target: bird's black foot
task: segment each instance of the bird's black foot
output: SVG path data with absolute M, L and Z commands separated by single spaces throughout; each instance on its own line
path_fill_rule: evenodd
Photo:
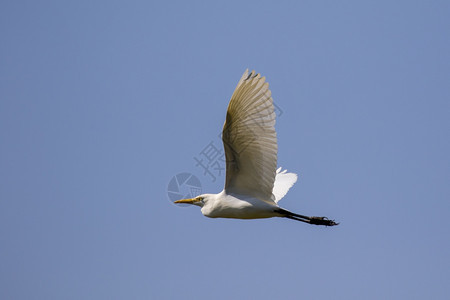
M 328 218 L 324 217 L 310 217 L 309 223 L 312 224 L 317 225 L 332 226 L 339 225 L 339 223 L 337 223 L 333 220 L 329 220 Z

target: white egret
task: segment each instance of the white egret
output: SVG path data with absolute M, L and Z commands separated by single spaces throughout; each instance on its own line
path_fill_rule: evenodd
M 217 194 L 203 194 L 191 199 L 181 199 L 174 203 L 185 203 L 200 206 L 202 214 L 207 217 L 216 218 L 255 219 L 261 218 L 283 217 L 300 221 L 310 224 L 332 226 L 339 224 L 325 217 L 312 217 L 296 214 L 278 206 L 278 202 L 282 199 L 297 180 L 297 175 L 293 173 L 288 173 L 277 167 L 277 140 L 275 128 L 275 114 L 271 92 L 268 84 L 263 77 L 253 71 L 249 74 L 247 69 L 239 82 L 232 96 L 227 110 L 226 119 L 223 129 L 222 136 L 225 151 L 226 165 L 226 177 L 224 190 Z

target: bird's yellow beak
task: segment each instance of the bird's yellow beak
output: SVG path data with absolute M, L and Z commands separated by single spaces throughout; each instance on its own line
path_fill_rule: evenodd
M 183 203 L 184 204 L 193 204 L 193 203 L 198 201 L 198 199 L 194 198 L 190 198 L 192 199 L 183 199 L 175 201 L 174 203 L 179 204 Z

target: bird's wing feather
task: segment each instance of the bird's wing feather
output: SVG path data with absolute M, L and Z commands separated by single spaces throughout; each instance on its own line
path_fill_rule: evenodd
M 231 98 L 227 111 L 226 120 L 223 128 L 222 137 L 224 145 L 226 160 L 226 173 L 225 192 L 251 196 L 272 204 L 276 204 L 271 197 L 275 178 L 277 162 L 277 140 L 275 128 L 275 115 L 273 103 L 269 86 L 265 79 L 253 71 L 249 74 L 247 69 L 239 82 Z
M 297 174 L 293 173 L 287 173 L 287 170 L 282 171 L 281 167 L 277 169 L 276 174 L 273 190 L 274 201 L 277 203 L 280 200 L 286 195 L 290 188 L 294 185 L 297 180 Z

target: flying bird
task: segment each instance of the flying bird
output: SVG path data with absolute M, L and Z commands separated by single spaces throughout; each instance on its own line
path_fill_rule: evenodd
M 203 194 L 191 199 L 183 199 L 174 202 L 195 205 L 201 207 L 201 211 L 204 216 L 214 218 L 257 219 L 261 218 L 282 217 L 317 225 L 333 226 L 340 224 L 325 217 L 306 216 L 294 213 L 280 207 L 278 203 L 287 193 L 297 180 L 297 175 L 277 167 L 277 138 L 275 128 L 275 113 L 269 85 L 263 77 L 253 71 L 249 73 L 247 69 L 241 78 L 229 102 L 222 134 L 226 163 L 226 177 L 224 190 L 217 194 Z

